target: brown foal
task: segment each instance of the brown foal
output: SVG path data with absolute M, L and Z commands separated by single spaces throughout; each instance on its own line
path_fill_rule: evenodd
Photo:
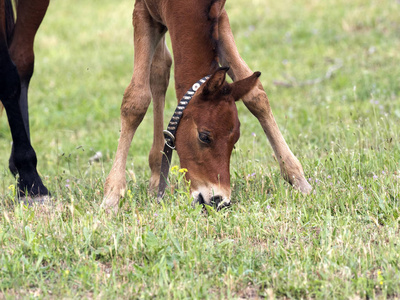
M 241 98 L 247 107 L 259 121 L 271 144 L 280 165 L 282 176 L 294 187 L 304 193 L 309 193 L 312 189 L 305 178 L 301 164 L 288 147 L 274 119 L 268 99 L 258 78 L 259 73 L 253 73 L 239 55 L 231 31 L 227 14 L 224 8 L 225 0 L 136 0 L 133 15 L 134 39 L 134 69 L 132 79 L 124 94 L 121 109 L 121 119 L 122 129 L 114 163 L 105 184 L 105 197 L 102 204 L 106 207 L 116 207 L 126 188 L 125 170 L 128 151 L 135 132 L 142 120 L 152 99 L 154 103 L 154 135 L 149 160 L 151 170 L 150 189 L 154 189 L 159 185 L 162 153 L 164 143 L 163 130 L 163 112 L 172 59 L 165 43 L 165 32 L 169 30 L 173 50 L 175 66 L 175 85 L 177 98 L 180 99 L 191 86 L 201 78 L 207 75 L 212 75 L 199 89 L 183 113 L 181 121 L 176 133 L 176 147 L 182 167 L 188 168 L 187 179 L 191 180 L 191 189 L 194 200 L 209 203 L 216 198 L 221 206 L 230 204 L 230 186 L 229 165 L 231 152 L 240 135 L 237 111 L 234 101 Z M 229 84 L 225 82 L 226 71 L 235 83 Z M 230 68 L 218 68 L 219 64 Z
M 159 185 L 162 151 L 164 143 L 163 130 L 163 112 L 172 59 L 165 42 L 165 33 L 169 30 L 171 38 L 175 65 L 175 85 L 177 98 L 181 99 L 189 88 L 201 78 L 210 75 L 209 79 L 200 86 L 184 111 L 175 135 L 175 143 L 182 167 L 188 168 L 187 179 L 191 181 L 191 189 L 195 201 L 209 203 L 215 199 L 222 206 L 230 204 L 230 183 L 229 166 L 231 152 L 240 135 L 238 116 L 235 101 L 241 98 L 247 107 L 259 121 L 271 144 L 279 163 L 283 177 L 297 189 L 304 193 L 309 193 L 311 188 L 304 176 L 301 164 L 288 147 L 274 119 L 268 99 L 258 78 L 259 73 L 253 73 L 239 55 L 231 31 L 227 14 L 224 8 L 225 0 L 136 0 L 133 15 L 134 37 L 134 67 L 132 79 L 124 94 L 121 109 L 121 134 L 114 162 L 105 184 L 103 206 L 116 208 L 126 186 L 125 171 L 128 152 L 134 134 L 142 120 L 152 99 L 154 103 L 154 136 L 149 158 L 151 171 L 150 188 L 154 189 Z M 30 143 L 27 97 L 28 85 L 33 72 L 34 59 L 33 46 L 35 35 L 48 7 L 49 0 L 18 0 L 13 6 L 10 0 L 0 0 L 0 99 L 6 109 L 13 140 L 13 148 L 10 160 L 10 169 L 14 174 L 19 173 L 19 196 L 40 197 L 50 194 L 36 171 L 36 155 Z M 225 83 L 226 72 L 235 83 Z M 12 7 L 16 8 L 16 22 Z M 230 68 L 219 68 L 219 64 Z

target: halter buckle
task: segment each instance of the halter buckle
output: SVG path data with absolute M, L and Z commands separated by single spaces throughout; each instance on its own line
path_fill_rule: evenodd
M 170 148 L 173 150 L 175 149 L 175 137 L 170 131 L 166 130 L 163 131 L 164 136 L 165 144 Z

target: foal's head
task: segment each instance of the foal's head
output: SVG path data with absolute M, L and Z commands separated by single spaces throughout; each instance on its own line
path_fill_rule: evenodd
M 224 80 L 228 68 L 220 68 L 199 88 L 184 112 L 176 133 L 176 147 L 182 167 L 187 169 L 186 179 L 191 181 L 191 191 L 195 201 L 208 204 L 215 202 L 219 208 L 230 204 L 230 158 L 234 145 L 238 141 L 240 134 L 240 124 L 235 102 L 251 90 L 256 83 L 261 73 L 257 72 L 248 78 L 229 84 Z

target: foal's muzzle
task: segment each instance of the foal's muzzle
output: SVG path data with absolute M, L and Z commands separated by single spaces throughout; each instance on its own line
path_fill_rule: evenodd
M 196 203 L 209 205 L 214 207 L 218 210 L 220 210 L 223 208 L 230 206 L 231 202 L 229 197 L 225 197 L 220 195 L 216 195 L 209 197 L 204 197 L 202 193 L 197 191 L 196 191 L 192 193 L 193 199 L 192 205 L 195 205 Z

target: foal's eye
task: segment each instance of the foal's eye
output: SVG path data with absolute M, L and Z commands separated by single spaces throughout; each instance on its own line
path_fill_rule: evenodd
M 200 141 L 201 142 L 205 144 L 209 144 L 213 141 L 212 140 L 210 136 L 210 133 L 208 132 L 199 132 L 198 137 Z

